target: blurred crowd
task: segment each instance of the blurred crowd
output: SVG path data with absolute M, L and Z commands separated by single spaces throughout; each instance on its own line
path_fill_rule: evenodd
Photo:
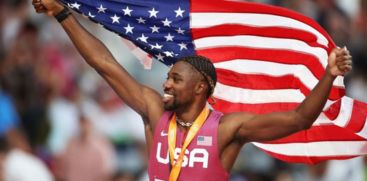
M 140 117 L 120 100 L 110 87 L 100 78 L 96 72 L 86 65 L 57 22 L 51 18 L 34 13 L 30 0 L 0 0 L 0 180 L 27 180 L 46 181 L 50 180 L 67 181 L 114 181 L 147 180 L 147 158 L 143 124 Z M 345 79 L 348 95 L 362 101 L 367 101 L 367 0 L 257 0 L 261 2 L 281 6 L 297 11 L 314 19 L 325 28 L 337 45 L 348 47 L 353 56 L 354 69 Z M 231 180 L 266 181 L 358 181 L 367 180 L 366 174 L 367 163 L 363 157 L 342 161 L 331 161 L 312 166 L 297 164 L 288 164 L 272 158 L 248 144 L 241 152 L 233 170 Z M 169 68 L 154 62 L 152 70 L 145 70 L 130 53 L 120 38 L 96 25 L 79 17 L 88 30 L 101 39 L 111 51 L 119 62 L 124 65 L 135 78 L 159 91 L 165 75 L 161 74 Z

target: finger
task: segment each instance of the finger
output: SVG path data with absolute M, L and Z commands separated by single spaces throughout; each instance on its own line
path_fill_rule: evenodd
M 346 73 L 352 70 L 352 66 L 346 66 L 343 70 L 344 73 Z
M 346 65 L 352 65 L 353 61 L 352 63 L 352 60 L 347 60 L 343 62 L 345 66 Z
M 44 9 L 46 8 L 42 5 L 35 5 L 35 7 L 34 5 L 35 9 L 42 10 L 40 9 Z
M 339 66 L 343 66 L 346 65 L 343 61 L 340 61 L 336 62 L 336 64 L 339 68 Z
M 337 64 L 339 70 L 340 68 L 340 70 L 344 69 L 345 66 L 352 66 L 352 63 L 350 62 L 343 62 L 339 64 Z
M 41 9 L 45 7 L 42 5 L 34 5 L 35 10 L 36 9 Z
M 344 61 L 336 62 L 336 65 L 340 66 L 347 65 L 352 65 L 352 61 L 350 60 L 346 60 Z
M 344 65 L 342 66 L 338 66 L 338 69 L 343 72 L 349 71 L 353 68 L 352 67 L 351 65 Z
M 32 5 L 36 5 L 41 4 L 43 3 L 39 0 L 33 0 L 32 3 Z
M 346 59 L 351 60 L 352 58 L 353 57 L 349 54 L 348 54 L 343 57 Z
M 34 5 L 44 5 L 40 2 L 36 2 L 34 3 L 32 4 Z
M 46 12 L 47 10 L 47 9 L 43 7 L 39 9 L 41 12 Z
M 337 54 L 337 57 L 341 57 L 345 56 L 349 54 L 347 50 L 343 49 L 340 49 Z
M 343 48 L 344 52 L 348 55 L 350 54 L 350 52 L 345 45 Z
M 340 56 L 336 58 L 336 62 L 353 61 L 352 60 L 352 56 L 348 55 L 346 55 L 342 57 Z
M 329 54 L 328 61 L 336 61 L 336 51 L 338 50 L 334 49 L 333 49 L 331 53 Z
M 43 13 L 47 11 L 47 10 L 44 6 L 40 6 L 36 8 L 35 8 L 37 13 Z
M 347 49 L 346 48 L 346 52 L 349 56 L 350 55 L 350 51 Z
M 36 12 L 39 13 L 44 13 L 48 10 L 42 9 L 36 9 Z
M 336 65 L 352 65 L 353 61 L 349 59 L 345 59 L 347 60 L 340 61 L 336 61 Z
M 37 1 L 33 3 L 32 2 L 33 6 L 44 6 L 42 2 L 41 1 Z

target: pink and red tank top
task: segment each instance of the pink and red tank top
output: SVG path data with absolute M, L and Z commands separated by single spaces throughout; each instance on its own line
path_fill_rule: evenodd
M 220 159 L 219 151 L 217 142 L 217 138 L 219 121 L 222 115 L 222 113 L 216 111 L 212 111 L 203 125 L 186 150 L 180 174 L 177 180 L 204 181 L 202 180 L 211 181 L 219 181 L 228 180 L 228 173 L 222 166 Z M 161 118 L 156 128 L 154 135 L 154 139 L 151 150 L 148 171 L 150 181 L 168 180 L 170 173 L 171 164 L 169 159 L 168 144 L 167 138 L 168 134 L 169 121 L 173 113 L 171 112 L 165 112 Z M 185 133 L 177 129 L 175 156 L 175 160 L 180 153 L 181 149 L 186 137 Z

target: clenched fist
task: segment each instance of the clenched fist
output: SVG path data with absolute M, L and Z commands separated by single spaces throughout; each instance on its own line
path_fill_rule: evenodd
M 352 57 L 346 47 L 342 48 L 338 48 L 340 47 L 336 48 L 330 53 L 328 60 L 328 65 L 326 71 L 330 73 L 331 75 L 335 76 L 344 75 L 352 69 Z
M 63 6 L 56 0 L 32 0 L 32 3 L 37 13 L 44 13 L 50 16 L 53 16 L 57 14 L 63 10 Z

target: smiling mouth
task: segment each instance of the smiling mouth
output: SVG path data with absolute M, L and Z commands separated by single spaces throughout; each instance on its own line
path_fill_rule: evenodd
M 166 94 L 166 92 L 163 96 L 162 100 L 165 104 L 166 103 L 171 100 L 172 100 L 174 96 L 170 94 Z

